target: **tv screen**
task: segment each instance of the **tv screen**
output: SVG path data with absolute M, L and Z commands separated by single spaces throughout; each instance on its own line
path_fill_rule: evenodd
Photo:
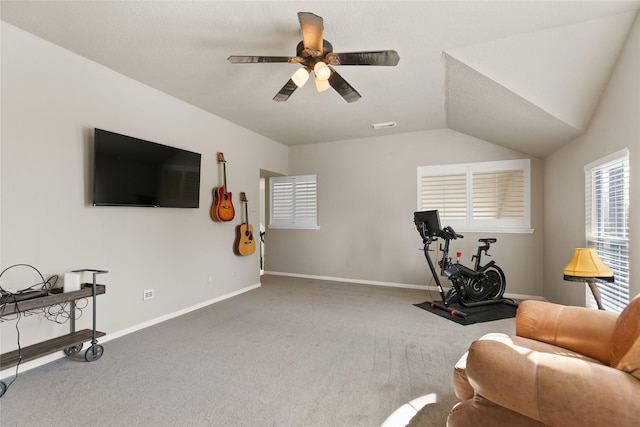
M 418 230 L 422 234 L 424 234 L 423 238 L 429 236 L 436 237 L 440 237 L 442 234 L 441 225 L 439 217 L 439 210 L 430 210 L 428 211 L 424 211 L 414 212 L 414 221 Z
M 201 154 L 95 128 L 94 137 L 94 178 L 93 205 L 98 206 L 135 206 L 160 207 L 199 208 Z

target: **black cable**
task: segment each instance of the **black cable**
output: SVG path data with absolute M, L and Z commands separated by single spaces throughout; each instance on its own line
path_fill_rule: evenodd
M 51 276 L 48 280 L 45 280 L 41 272 L 35 267 L 29 264 L 20 263 L 9 266 L 0 272 L 0 278 L 9 270 L 18 267 L 27 267 L 35 270 L 41 279 L 41 282 L 26 288 L 20 290 L 15 293 L 5 291 L 0 285 L 0 294 L 9 297 L 2 305 L 0 309 L 0 319 L 5 311 L 6 304 L 11 302 L 10 300 L 12 295 L 15 304 L 16 316 L 16 322 L 15 326 L 17 334 L 17 341 L 18 361 L 16 365 L 15 374 L 13 378 L 9 383 L 5 385 L 5 389 L 3 395 L 15 381 L 18 377 L 20 364 L 22 359 L 22 349 L 20 341 L 20 336 L 19 323 L 22 316 L 18 303 L 16 302 L 15 295 L 31 290 L 38 286 L 47 291 L 53 287 L 57 281 L 58 275 Z M 48 288 L 45 286 L 49 284 Z
M 51 276 L 46 280 L 44 288 L 47 290 L 50 290 L 54 288 L 57 283 L 59 276 L 58 275 L 55 275 Z M 47 288 L 46 285 L 49 285 Z
M 52 275 L 49 279 L 45 280 L 43 275 L 38 269 L 33 266 L 29 264 L 19 263 L 21 264 L 15 264 L 4 269 L 0 274 L 0 279 L 7 271 L 16 267 L 28 267 L 36 271 L 40 277 L 41 281 L 35 284 L 19 290 L 15 292 L 11 292 L 7 291 L 0 285 L 0 295 L 3 296 L 6 301 L 4 302 L 13 303 L 17 303 L 15 297 L 12 302 L 10 297 L 20 295 L 26 293 L 30 291 L 38 290 L 49 291 L 55 285 L 58 279 L 58 275 Z
M 44 316 L 48 320 L 60 324 L 64 324 L 72 319 L 77 320 L 81 318 L 83 314 L 83 310 L 88 306 L 88 298 L 82 298 L 74 301 L 75 307 L 73 314 L 70 309 L 66 308 L 71 305 L 71 302 L 56 304 L 47 307 L 47 310 L 43 309 Z M 78 302 L 84 302 L 84 306 L 80 307 L 78 306 Z M 53 308 L 59 308 L 56 310 Z
M 19 367 L 21 363 L 22 357 L 22 350 L 20 342 L 20 337 L 19 322 L 22 316 L 22 314 L 19 309 L 18 304 L 16 304 L 16 311 L 17 317 L 15 326 L 17 334 L 17 339 L 18 361 L 16 365 L 15 371 L 15 375 L 9 383 L 5 384 L 4 392 L 2 395 L 6 394 L 10 386 L 15 382 L 18 377 L 19 371 Z M 3 304 L 2 311 L 4 311 L 4 306 L 7 304 Z
M 39 276 L 40 276 L 41 280 L 41 282 L 37 284 L 22 290 L 21 291 L 32 289 L 34 287 L 39 285 L 43 285 L 43 289 L 44 289 L 44 285 L 48 283 L 49 282 L 44 279 L 44 277 L 40 271 L 35 267 L 29 264 L 19 263 L 20 264 L 15 264 L 10 266 L 6 268 L 1 272 L 0 273 L 0 278 L 9 270 L 13 268 L 23 266 L 28 267 L 36 271 Z M 6 293 L 6 292 L 0 285 L 0 291 L 4 293 Z M 56 282 L 57 280 L 57 274 L 56 277 Z

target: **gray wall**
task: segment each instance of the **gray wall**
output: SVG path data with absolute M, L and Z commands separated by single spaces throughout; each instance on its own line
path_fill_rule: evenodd
M 213 188 L 221 184 L 220 167 L 215 161 L 218 150 L 225 154 L 229 184 L 237 206 L 239 191 L 245 191 L 252 204 L 249 222 L 258 225 L 260 169 L 287 174 L 288 148 L 121 75 L 2 22 L 1 228 L 1 264 L 3 268 L 18 263 L 33 264 L 47 277 L 74 269 L 95 268 L 110 270 L 99 280 L 107 285 L 107 293 L 98 298 L 98 329 L 113 334 L 259 284 L 259 256 L 239 257 L 232 252 L 236 226 L 242 221 L 239 212 L 233 223 L 214 223 L 209 216 Z M 100 128 L 202 153 L 200 209 L 91 207 L 91 141 L 94 126 Z M 58 325 L 38 316 L 21 319 L 21 345 L 25 345 L 68 332 L 69 325 Z M 5 289 L 20 289 L 38 281 L 37 274 L 29 269 L 13 269 L 1 278 Z M 16 348 L 15 322 L 0 323 L 3 352 Z M 86 309 L 78 328 L 90 327 L 91 311 Z M 155 289 L 154 299 L 143 302 L 143 289 Z
M 428 285 L 431 277 L 423 253 L 418 250 L 423 244 L 412 221 L 417 202 L 417 166 L 526 158 L 523 154 L 453 131 L 444 129 L 432 131 L 321 144 L 296 146 L 290 149 L 290 174 L 318 174 L 319 230 L 267 230 L 267 246 L 266 271 L 408 285 Z M 532 158 L 532 227 L 536 230 L 531 234 L 490 234 L 499 240 L 490 250 L 494 260 L 504 268 L 507 279 L 507 293 L 522 295 L 538 296 L 542 295 L 542 161 Z M 490 237 L 485 233 L 463 233 L 466 237 L 452 244 L 452 251 L 461 250 L 468 264 L 480 237 Z
M 640 293 L 640 283 L 637 279 L 635 267 L 640 249 L 640 229 L 636 226 L 640 204 L 640 187 L 637 172 L 640 168 L 640 20 L 637 16 L 635 22 L 587 133 L 546 158 L 544 164 L 545 175 L 544 188 L 545 200 L 544 229 L 544 295 L 547 299 L 561 303 L 581 306 L 585 304 L 585 286 L 563 281 L 562 270 L 570 259 L 574 248 L 585 246 L 585 221 L 584 166 L 605 156 L 624 148 L 629 148 L 630 159 L 630 296 Z

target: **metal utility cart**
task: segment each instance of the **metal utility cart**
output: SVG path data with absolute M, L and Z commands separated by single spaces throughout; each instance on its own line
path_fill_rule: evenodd
M 12 303 L 7 303 L 0 317 L 24 312 L 58 304 L 70 303 L 74 305 L 76 300 L 91 297 L 93 301 L 93 322 L 92 329 L 85 329 L 75 332 L 75 322 L 72 316 L 71 333 L 0 355 L 0 369 L 4 369 L 62 350 L 68 356 L 79 353 L 83 347 L 83 343 L 90 340 L 91 346 L 85 351 L 85 360 L 89 362 L 98 360 L 104 353 L 103 347 L 98 343 L 97 338 L 106 334 L 96 330 L 96 296 L 106 292 L 106 285 L 97 285 L 96 275 L 109 272 L 105 270 L 83 269 L 73 271 L 80 273 L 88 272 L 92 274 L 93 279 L 91 284 L 84 283 L 80 290 L 64 293 L 61 288 L 51 289 L 47 296 L 40 297 Z M 4 382 L 0 381 L 0 397 L 5 393 L 7 386 Z

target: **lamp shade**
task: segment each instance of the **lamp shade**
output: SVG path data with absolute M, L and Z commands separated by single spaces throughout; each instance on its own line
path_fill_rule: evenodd
M 572 258 L 564 270 L 564 280 L 575 281 L 586 281 L 586 279 L 598 279 L 610 282 L 614 282 L 614 276 L 613 272 L 601 259 L 594 248 L 576 248 Z
M 309 78 L 309 76 L 310 72 L 308 70 L 304 68 L 300 68 L 292 75 L 291 79 L 297 87 L 301 87 L 306 83 Z
M 331 74 L 331 71 L 327 64 L 321 61 L 318 61 L 314 66 L 314 72 L 318 80 L 328 80 Z
M 315 84 L 317 91 L 317 92 L 321 92 L 325 91 L 330 88 L 330 84 L 328 80 L 322 80 L 316 77 L 314 80 L 315 80 Z

